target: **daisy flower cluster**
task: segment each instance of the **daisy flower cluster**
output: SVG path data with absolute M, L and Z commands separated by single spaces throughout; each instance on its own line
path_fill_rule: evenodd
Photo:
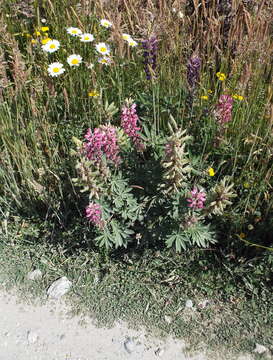
M 111 63 L 110 52 L 110 46 L 104 42 L 98 42 L 95 46 L 97 53 L 101 55 L 98 60 L 98 62 L 105 65 L 109 65 Z M 76 27 L 70 27 L 66 29 L 66 30 L 69 35 L 73 37 L 78 38 L 81 42 L 86 43 L 90 43 L 95 40 L 94 35 L 90 33 L 85 33 L 80 29 Z M 58 40 L 47 37 L 41 41 L 42 45 L 42 51 L 49 53 L 53 53 L 59 50 L 60 46 L 60 42 Z M 48 72 L 50 76 L 55 77 L 60 75 L 65 72 L 64 65 L 58 62 L 54 62 L 48 66 Z M 72 54 L 67 57 L 67 62 L 70 67 L 79 67 L 83 60 L 79 54 Z M 100 20 L 100 25 L 106 28 L 112 27 L 112 23 L 105 19 Z M 43 27 L 47 29 L 47 27 Z
M 95 47 L 96 51 L 101 55 L 103 56 L 98 59 L 98 62 L 102 64 L 109 65 L 111 62 L 111 58 L 109 57 L 110 53 L 110 49 L 109 45 L 104 42 L 100 42 L 95 45 Z M 67 33 L 72 36 L 74 37 L 78 37 L 81 42 L 88 43 L 93 42 L 95 39 L 93 34 L 89 33 L 84 33 L 78 28 L 73 27 L 69 27 L 68 29 L 67 27 Z M 108 28 L 112 27 L 112 23 L 105 19 L 100 20 L 100 25 L 106 28 Z
M 135 47 L 137 46 L 137 42 L 131 37 L 131 35 L 124 33 L 122 35 L 123 40 L 125 40 L 128 44 L 131 47 Z

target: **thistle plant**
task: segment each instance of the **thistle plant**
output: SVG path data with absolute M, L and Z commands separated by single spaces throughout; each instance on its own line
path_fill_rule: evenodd
M 167 143 L 165 149 L 165 156 L 162 162 L 162 166 L 164 169 L 164 176 L 165 183 L 163 186 L 165 193 L 173 193 L 178 192 L 188 179 L 191 173 L 192 169 L 188 155 L 185 149 L 187 142 L 192 138 L 186 134 L 186 130 L 179 129 L 172 115 L 168 124 L 171 134 L 168 138 Z

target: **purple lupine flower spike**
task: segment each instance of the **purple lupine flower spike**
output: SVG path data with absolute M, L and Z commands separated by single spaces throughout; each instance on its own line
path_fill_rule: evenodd
M 216 113 L 216 117 L 220 125 L 222 125 L 226 123 L 231 121 L 232 117 L 232 113 L 233 99 L 230 95 L 221 95 L 219 99 L 219 103 L 217 104 Z
M 102 210 L 101 205 L 93 202 L 86 207 L 85 211 L 86 217 L 90 222 L 99 227 L 102 227 L 103 225 L 102 214 Z
M 156 37 L 157 36 L 151 36 L 149 39 L 142 41 L 142 45 L 144 50 L 143 55 L 144 59 L 143 64 L 144 62 L 144 72 L 145 70 L 147 80 L 149 80 L 153 77 L 151 73 L 150 68 L 154 71 L 156 70 L 157 62 L 157 52 L 158 48 L 157 45 L 158 41 Z
M 122 109 L 121 122 L 121 126 L 126 134 L 131 138 L 134 145 L 136 146 L 137 150 L 142 151 L 144 150 L 144 145 L 141 140 L 140 137 L 139 130 L 141 129 L 137 124 L 139 120 L 139 118 L 136 111 L 136 104 L 134 103 L 130 103 L 128 100 L 126 104 Z
M 119 147 L 117 141 L 117 136 L 116 129 L 113 127 L 108 125 L 108 126 L 101 125 L 99 128 L 95 128 L 93 132 L 89 128 L 84 138 L 88 141 L 84 145 L 86 157 L 90 160 L 94 161 L 98 165 L 101 161 L 104 154 L 107 159 L 111 161 L 116 165 L 118 165 L 120 161 L 119 152 Z
M 201 60 L 197 55 L 193 55 L 189 60 L 187 66 L 187 79 L 190 89 L 193 90 L 195 89 L 198 82 L 200 78 Z
M 188 204 L 189 202 L 188 206 L 193 209 L 201 209 L 204 207 L 204 203 L 206 200 L 206 193 L 197 189 L 195 186 L 191 192 L 191 197 L 187 199 Z

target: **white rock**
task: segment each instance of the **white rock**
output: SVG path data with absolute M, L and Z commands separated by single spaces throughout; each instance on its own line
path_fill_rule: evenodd
M 185 307 L 188 308 L 193 308 L 193 304 L 192 300 L 187 300 L 185 304 Z
M 27 335 L 27 339 L 29 344 L 35 344 L 33 343 L 37 342 L 38 338 L 38 336 L 35 332 L 29 331 L 28 331 Z
M 201 301 L 203 302 L 198 303 L 198 307 L 202 309 L 206 307 L 210 304 L 210 301 L 206 299 L 207 300 Z
M 33 271 L 32 271 L 27 274 L 27 279 L 30 280 L 35 280 L 41 278 L 43 274 L 42 274 L 41 270 L 37 269 Z
M 171 316 L 166 315 L 164 316 L 165 322 L 168 322 L 166 323 L 171 324 L 173 320 Z
M 55 281 L 54 281 L 48 289 L 47 292 L 48 297 L 56 299 L 58 299 L 68 292 L 71 286 L 72 286 L 72 282 L 70 281 L 65 277 L 62 277 Z
M 269 349 L 264 346 L 257 343 L 256 344 L 256 348 L 254 350 L 255 353 L 262 354 L 268 351 L 268 350 Z

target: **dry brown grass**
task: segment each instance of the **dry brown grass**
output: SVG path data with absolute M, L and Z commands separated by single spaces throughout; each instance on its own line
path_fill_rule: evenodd
M 114 23 L 119 32 L 123 31 L 137 35 L 139 39 L 147 37 L 155 33 L 161 40 L 165 39 L 163 53 L 172 51 L 177 58 L 181 59 L 181 63 L 194 52 L 198 52 L 208 64 L 219 70 L 224 62 L 227 71 L 238 71 L 238 64 L 246 67 L 243 73 L 243 83 L 254 71 L 259 77 L 262 71 L 266 77 L 272 77 L 272 57 L 273 43 L 272 39 L 273 19 L 273 2 L 264 0 L 260 1 L 222 0 L 190 0 L 176 1 L 160 0 L 156 1 L 146 0 L 123 0 L 111 1 L 102 0 L 94 2 L 98 16 L 110 18 Z M 88 2 L 90 7 L 92 2 L 82 1 L 86 8 Z M 172 11 L 175 7 L 176 12 Z

